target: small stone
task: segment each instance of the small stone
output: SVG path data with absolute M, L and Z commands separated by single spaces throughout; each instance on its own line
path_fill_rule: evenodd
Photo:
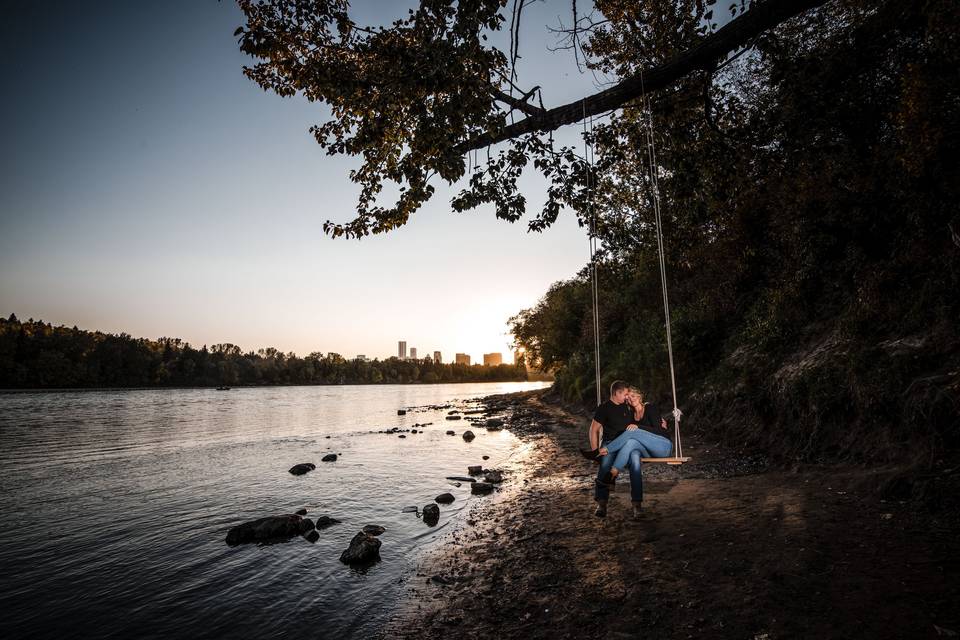
M 488 483 L 495 484 L 502 483 L 503 479 L 501 472 L 496 470 L 490 470 L 486 472 L 484 480 Z
M 400 409 L 398 409 L 397 414 L 399 416 L 407 415 L 406 414 L 406 410 Z
M 484 460 L 488 460 L 490 456 L 487 455 L 483 455 L 482 458 Z
M 446 435 L 456 435 L 455 431 L 451 430 L 447 430 L 449 431 L 446 431 Z
M 494 485 L 486 482 L 476 482 L 471 485 L 471 493 L 477 495 L 485 495 L 491 493 L 494 489 Z
M 462 438 L 467 442 L 471 441 L 475 438 L 475 434 L 471 431 L 467 430 L 462 434 Z
M 402 434 L 398 435 L 398 438 L 406 438 L 406 435 Z
M 325 515 L 318 517 L 315 523 L 315 527 L 318 529 L 326 528 L 335 524 L 339 524 L 341 521 Z
M 477 482 L 475 478 L 463 476 L 449 476 L 445 478 L 448 480 L 466 482 L 472 482 L 470 483 Z
M 490 430 L 497 430 L 502 428 L 504 424 L 503 420 L 497 419 L 488 419 L 485 423 L 486 428 Z
M 463 416 L 457 415 L 448 415 L 447 417 L 446 415 L 446 420 L 450 421 L 461 420 Z
M 307 510 L 305 508 L 301 508 L 294 513 L 297 515 L 304 516 L 307 514 Z
M 472 476 L 479 475 L 483 473 L 483 469 L 482 465 L 476 465 L 472 466 L 468 466 L 468 474 Z
M 330 462 L 335 461 L 338 459 L 338 455 L 335 453 L 331 453 L 324 456 L 323 455 L 322 461 L 325 462 Z
M 406 506 L 401 509 L 402 514 L 403 513 L 415 513 L 419 511 L 418 507 L 414 506 Z
M 385 532 L 386 529 L 380 525 L 373 525 L 367 524 L 362 529 L 363 532 L 373 536 L 378 536 Z
M 289 469 L 289 473 L 296 475 L 302 475 L 307 473 L 315 469 L 317 467 L 311 463 L 300 463 L 295 465 Z
M 456 498 L 450 493 L 445 493 L 438 495 L 435 499 L 435 501 L 440 504 L 448 504 L 453 502 Z
M 429 504 L 424 506 L 421 512 L 423 520 L 427 525 L 432 526 L 436 525 L 438 523 L 440 512 L 438 504 Z

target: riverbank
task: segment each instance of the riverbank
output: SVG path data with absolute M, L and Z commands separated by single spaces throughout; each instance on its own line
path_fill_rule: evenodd
M 949 468 L 927 479 L 926 501 L 890 498 L 897 470 L 811 465 L 786 469 L 773 466 L 761 456 L 730 450 L 697 437 L 695 430 L 686 429 L 684 450 L 694 461 L 680 468 L 649 464 L 645 469 L 645 515 L 637 522 L 630 518 L 629 482 L 618 483 L 605 520 L 593 516 L 594 466 L 579 456 L 589 417 L 578 409 L 560 406 L 545 390 L 486 398 L 487 413 L 505 416 L 508 427 L 530 446 L 525 468 L 517 470 L 497 495 L 478 504 L 438 550 L 425 556 L 411 580 L 406 604 L 383 632 L 386 637 L 439 638 L 465 634 L 511 638 L 746 638 L 758 639 L 823 637 L 936 638 L 960 633 L 960 529 L 955 499 L 958 474 Z

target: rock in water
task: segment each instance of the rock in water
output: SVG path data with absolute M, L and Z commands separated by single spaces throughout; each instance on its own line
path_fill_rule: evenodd
M 467 442 L 471 441 L 475 438 L 475 434 L 471 431 L 467 430 L 462 434 L 462 438 Z
M 422 512 L 423 521 L 430 526 L 434 526 L 438 523 L 440 511 L 438 504 L 428 504 L 423 507 Z
M 304 516 L 307 514 L 307 510 L 305 508 L 301 508 L 294 513 L 297 515 Z
M 398 409 L 397 414 L 398 416 L 402 416 L 407 414 L 406 410 L 400 409 Z
M 336 453 L 331 453 L 326 455 L 322 457 L 322 462 L 328 462 L 335 461 L 339 458 L 338 457 Z
M 478 495 L 485 495 L 490 493 L 494 490 L 494 485 L 486 482 L 476 482 L 471 485 L 471 493 Z
M 315 524 L 311 519 L 307 518 L 303 518 L 300 523 L 300 529 L 301 535 L 315 529 Z
M 468 466 L 468 472 L 471 476 L 476 475 L 480 475 L 483 471 L 483 467 L 480 465 L 476 465 L 474 466 Z
M 415 513 L 419 511 L 419 509 L 415 506 L 407 506 L 402 508 L 401 512 L 406 513 Z
M 378 536 L 385 532 L 386 529 L 382 526 L 378 525 L 365 525 L 362 529 L 363 532 L 373 536 Z
M 503 479 L 501 471 L 491 470 L 486 472 L 484 480 L 486 483 L 497 484 L 502 483 Z
M 456 498 L 450 493 L 445 493 L 438 495 L 435 499 L 436 502 L 442 504 L 448 504 L 453 502 Z
M 348 548 L 343 551 L 340 557 L 340 561 L 347 564 L 356 564 L 368 562 L 378 559 L 381 541 L 377 538 L 360 530 L 351 541 Z
M 477 482 L 475 478 L 463 476 L 449 476 L 445 478 L 448 480 L 464 482 L 472 482 L 470 483 Z
M 342 522 L 326 515 L 321 515 L 323 516 L 318 517 L 314 526 L 318 529 L 323 529 L 333 525 Z
M 235 545 L 250 542 L 291 537 L 303 533 L 302 526 L 302 518 L 294 513 L 289 515 L 271 516 L 247 522 L 232 528 L 227 532 L 226 543 L 230 545 Z
M 446 435 L 455 435 L 455 431 L 451 430 L 447 430 L 449 431 L 446 431 Z
M 482 458 L 484 460 L 488 460 L 490 456 L 487 455 L 483 455 Z
M 445 419 L 449 421 L 454 421 L 463 419 L 462 418 L 462 416 L 458 415 L 447 415 Z
M 289 469 L 289 473 L 296 475 L 301 475 L 305 474 L 310 471 L 314 470 L 317 467 L 311 463 L 301 463 L 295 465 Z
M 486 428 L 490 430 L 497 430 L 502 428 L 504 424 L 503 420 L 497 419 L 488 419 L 485 423 Z
M 304 536 L 307 541 L 311 543 L 315 543 L 319 538 L 319 533 L 315 529 L 310 531 Z

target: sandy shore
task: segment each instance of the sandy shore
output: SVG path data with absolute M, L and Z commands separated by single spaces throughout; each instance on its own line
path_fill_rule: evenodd
M 595 467 L 577 454 L 576 447 L 584 444 L 588 414 L 552 403 L 543 391 L 487 398 L 488 415 L 501 415 L 529 448 L 521 465 L 506 469 L 505 485 L 495 495 L 477 501 L 463 524 L 421 562 L 401 611 L 384 630 L 384 637 L 609 638 L 938 638 L 960 633 L 960 527 L 953 507 L 882 499 L 876 488 L 885 471 L 812 465 L 788 470 L 769 466 L 762 457 L 726 449 L 685 433 L 685 453 L 695 460 L 681 468 L 648 464 L 644 471 L 646 494 L 643 519 L 630 519 L 629 483 L 624 479 L 611 497 L 608 518 L 595 518 L 592 495 Z

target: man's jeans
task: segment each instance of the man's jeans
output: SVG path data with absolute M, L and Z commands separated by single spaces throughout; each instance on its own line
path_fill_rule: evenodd
M 642 457 L 668 457 L 672 452 L 672 443 L 667 438 L 638 429 L 625 432 L 612 441 L 600 445 L 608 448 L 609 453 L 601 458 L 597 479 L 601 479 L 614 465 L 623 472 L 625 468 L 629 470 L 631 489 L 631 500 L 638 503 L 643 501 Z M 609 496 L 609 488 L 597 482 L 595 486 L 595 500 L 606 501 Z M 610 447 L 616 447 L 616 456 Z

